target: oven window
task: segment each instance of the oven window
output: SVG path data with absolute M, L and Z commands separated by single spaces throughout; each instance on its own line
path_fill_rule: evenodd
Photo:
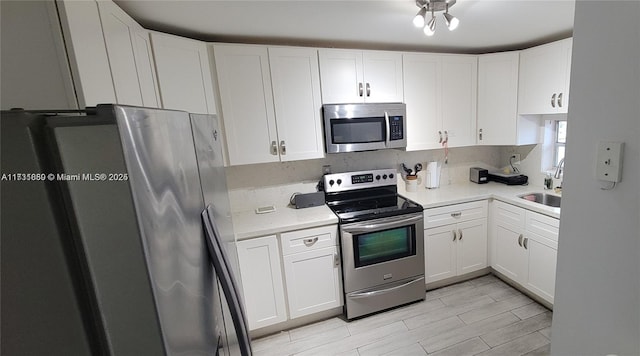
M 353 236 L 354 241 L 355 267 L 361 267 L 402 258 L 415 255 L 415 226 L 411 225 L 402 227 Z
M 334 144 L 349 144 L 360 143 L 383 142 L 386 140 L 386 131 L 384 118 L 359 118 L 355 119 L 331 119 L 331 130 L 332 140 Z

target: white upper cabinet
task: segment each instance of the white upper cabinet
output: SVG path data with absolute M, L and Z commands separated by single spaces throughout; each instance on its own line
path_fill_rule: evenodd
M 210 63 L 206 43 L 181 37 L 151 31 L 151 41 L 156 67 L 162 108 L 187 111 L 191 113 L 210 114 L 216 113 Z
M 0 102 L 2 110 L 17 108 L 36 110 L 69 109 L 78 109 L 71 75 L 55 3 L 42 1 L 0 1 L 2 32 L 2 54 Z
M 117 103 L 123 104 L 152 107 L 158 107 L 157 89 L 153 72 L 154 65 L 147 31 L 145 30 L 113 2 L 109 1 L 99 1 L 98 6 L 103 32 Z
M 57 3 L 74 83 L 79 107 L 94 106 L 101 103 L 117 103 L 113 80 L 103 34 L 97 2 L 90 1 L 64 1 L 58 0 Z
M 400 52 L 365 51 L 334 49 L 320 49 L 319 53 L 320 65 L 320 75 L 322 83 L 322 102 L 328 104 L 339 103 L 386 102 L 402 102 L 403 96 L 402 73 L 402 56 Z
M 570 67 L 571 58 L 572 38 L 559 41 L 521 51 L 519 81 L 518 104 L 518 114 L 544 114 L 567 113 L 569 97 Z
M 229 164 L 237 165 L 320 158 L 324 156 L 323 136 L 321 118 L 320 86 L 317 53 L 315 49 L 306 48 L 278 47 L 268 48 L 264 46 L 214 44 L 214 50 L 216 67 L 227 143 Z
M 519 52 L 505 52 L 478 56 L 478 91 L 477 144 L 482 145 L 521 145 L 538 143 L 538 129 L 539 121 L 534 117 L 520 117 L 517 112 L 518 94 Z
M 320 82 L 317 50 L 310 48 L 295 48 L 273 47 L 268 49 L 277 131 L 280 149 L 280 161 L 287 161 L 320 158 L 324 157 L 324 137 L 322 129 Z
M 476 125 L 477 97 L 477 56 L 467 55 L 404 54 L 403 59 L 403 65 L 404 101 L 407 107 L 407 150 L 422 150 L 438 148 L 442 147 L 442 142 L 447 139 L 449 147 L 457 147 L 473 145 L 477 142 L 475 137 Z
M 237 165 L 272 162 L 279 161 L 278 137 L 277 136 L 267 47 L 261 46 L 214 44 L 214 53 L 218 83 L 221 100 L 221 114 L 223 118 L 228 152 L 229 165 Z

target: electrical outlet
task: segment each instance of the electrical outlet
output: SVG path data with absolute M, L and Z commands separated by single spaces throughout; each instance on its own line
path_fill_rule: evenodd
M 511 154 L 512 162 L 514 164 L 520 164 L 521 162 L 521 155 L 518 153 L 513 153 L 515 154 Z
M 322 168 L 322 173 L 323 175 L 330 174 L 332 173 L 331 169 L 331 165 L 323 165 Z
M 624 142 L 600 141 L 597 149 L 596 176 L 598 180 L 613 182 L 620 182 L 621 178 L 622 162 Z

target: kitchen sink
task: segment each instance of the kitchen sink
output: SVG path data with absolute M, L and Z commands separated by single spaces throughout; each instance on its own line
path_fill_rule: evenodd
M 529 194 L 520 195 L 519 197 L 526 200 L 545 205 L 547 206 L 560 208 L 561 202 L 561 198 L 560 196 L 544 193 L 527 193 Z

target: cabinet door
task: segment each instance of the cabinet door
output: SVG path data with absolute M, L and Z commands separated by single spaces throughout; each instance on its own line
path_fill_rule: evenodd
M 494 239 L 495 245 L 494 265 L 493 266 L 497 271 L 502 273 L 507 277 L 522 284 L 526 283 L 527 263 L 527 252 L 521 244 L 524 238 L 522 230 L 508 224 L 500 222 L 496 222 L 494 231 L 495 235 Z
M 0 89 L 0 109 L 5 110 L 18 107 L 33 110 L 48 110 L 79 109 L 61 29 L 59 15 L 54 2 L 36 1 L 3 1 L 1 5 L 2 43 L 2 55 Z
M 107 52 L 103 38 L 103 32 L 97 3 L 90 1 L 57 1 L 65 43 L 67 50 L 79 107 L 94 106 L 101 103 L 117 103 Z
M 528 258 L 529 262 L 528 271 L 526 282 L 526 287 L 549 302 L 553 304 L 555 289 L 555 282 L 557 258 L 557 248 L 552 247 L 553 244 L 547 244 L 540 242 L 545 240 L 541 237 L 535 238 L 533 233 L 527 232 L 526 245 L 528 252 Z
M 439 84 L 440 80 L 439 65 L 439 57 L 435 55 L 415 54 L 403 54 L 403 73 L 404 101 L 406 105 L 407 117 L 406 121 L 407 127 L 407 151 L 440 148 L 438 131 L 442 130 L 442 122 L 440 118 L 440 95 Z
M 487 267 L 487 219 L 478 219 L 457 224 L 458 235 L 457 246 L 457 274 L 460 275 L 475 271 Z
M 425 283 L 431 283 L 443 279 L 456 276 L 456 271 L 457 267 L 456 260 L 456 243 L 453 238 L 457 238 L 456 225 L 448 225 L 444 226 L 425 230 Z
M 320 158 L 324 158 L 324 146 L 322 126 L 321 109 L 320 83 L 317 50 L 309 48 L 269 48 L 269 56 L 275 113 L 281 161 L 287 161 Z
M 137 23 L 113 2 L 99 1 L 98 5 L 104 38 L 116 96 L 117 103 L 130 105 L 143 106 L 142 96 L 136 66 L 136 60 L 134 52 L 136 47 L 133 42 L 135 32 L 143 29 Z
M 475 145 L 476 141 L 477 86 L 477 56 L 473 56 L 456 55 L 454 56 L 444 56 L 441 68 L 441 105 L 442 127 L 449 139 L 448 143 L 449 147 L 457 147 Z
M 566 52 L 564 50 L 564 42 L 560 41 L 521 51 L 520 64 L 518 104 L 518 112 L 521 114 L 547 114 L 567 112 L 565 103 L 563 101 L 563 107 L 558 107 L 557 102 L 558 95 L 562 93 L 566 84 L 567 66 Z
M 342 295 L 340 265 L 338 251 L 336 246 L 325 248 L 284 256 L 284 266 L 290 315 L 291 319 L 342 306 Z
M 249 327 L 252 330 L 285 321 L 287 319 L 282 275 L 277 238 L 275 235 L 236 242 L 237 246 L 243 293 Z
M 161 107 L 157 81 L 155 70 L 155 62 L 153 56 L 150 38 L 149 31 L 142 29 L 133 32 L 133 40 L 134 52 L 136 59 L 137 72 L 142 98 L 143 106 L 159 108 Z
M 403 102 L 402 54 L 398 52 L 389 52 L 363 51 L 364 95 L 365 102 L 372 102 L 376 103 L 387 102 Z
M 205 43 L 189 39 L 155 32 L 151 32 L 152 47 L 156 64 L 160 95 L 163 108 L 168 109 L 183 110 L 191 113 L 210 114 L 216 114 L 214 99 L 210 63 Z
M 263 46 L 214 44 L 214 53 L 221 100 L 221 111 L 224 122 L 229 162 L 232 165 L 253 164 L 279 161 L 278 147 L 270 72 L 269 67 L 268 49 Z
M 481 145 L 517 145 L 517 105 L 518 83 L 519 52 L 505 52 L 505 53 L 481 55 L 478 60 L 478 103 L 477 126 L 478 130 L 477 143 Z
M 319 52 L 320 76 L 322 85 L 322 102 L 326 104 L 341 103 L 358 103 L 364 101 L 363 61 L 361 51 L 342 50 L 332 49 L 321 49 Z

